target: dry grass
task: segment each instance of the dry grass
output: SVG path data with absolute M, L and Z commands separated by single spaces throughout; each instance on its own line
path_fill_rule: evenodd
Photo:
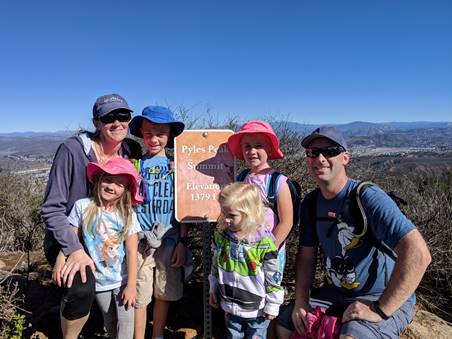
M 25 251 L 31 249 L 38 249 L 42 247 L 43 233 L 44 227 L 40 215 L 44 186 L 41 181 L 19 176 L 10 173 L 0 172 L 0 252 L 11 251 Z

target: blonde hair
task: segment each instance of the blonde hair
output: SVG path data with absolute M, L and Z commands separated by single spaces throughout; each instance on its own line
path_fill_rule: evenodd
M 102 172 L 94 177 L 93 199 L 92 200 L 87 207 L 83 216 L 83 226 L 89 235 L 90 234 L 94 238 L 94 224 L 99 230 L 102 222 L 103 224 L 102 213 L 101 184 L 106 177 L 113 176 L 104 172 Z M 131 184 L 129 178 L 129 183 L 125 188 L 124 192 L 116 203 L 116 208 L 124 226 L 121 233 L 121 240 L 125 239 L 132 222 L 132 215 L 133 211 L 132 206 L 132 202 L 130 188 Z
M 260 225 L 266 226 L 264 212 L 264 208 L 258 187 L 252 184 L 248 184 L 240 182 L 235 182 L 225 186 L 221 191 L 218 199 L 220 206 L 236 210 L 241 213 L 242 217 L 242 221 L 241 221 L 243 233 L 248 237 L 255 234 Z M 228 226 L 222 214 L 221 213 L 218 222 L 218 230 L 224 230 L 228 228 Z

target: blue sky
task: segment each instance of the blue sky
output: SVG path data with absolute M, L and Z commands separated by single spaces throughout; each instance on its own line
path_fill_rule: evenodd
M 102 0 L 56 1 L 0 1 L 0 108 L 1 116 L 0 133 L 16 131 L 50 131 L 90 127 L 91 106 L 98 95 L 115 92 L 123 95 L 138 115 L 145 105 L 156 104 L 188 108 L 192 117 L 205 116 L 207 111 L 220 118 L 234 116 L 243 120 L 273 116 L 305 123 L 344 123 L 358 120 L 376 122 L 399 121 L 452 121 L 452 0 L 422 1 L 418 0 L 340 1 L 243 1 L 181 1 L 106 1 Z

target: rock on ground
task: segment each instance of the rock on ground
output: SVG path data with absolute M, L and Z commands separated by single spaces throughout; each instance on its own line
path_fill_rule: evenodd
M 192 339 L 197 337 L 198 335 L 197 331 L 195 329 L 187 328 L 179 328 L 176 332 L 176 334 L 180 334 L 186 339 Z
M 403 339 L 428 339 L 432 338 L 439 339 L 452 339 L 452 324 L 447 322 L 435 315 L 429 312 L 421 310 L 417 310 L 413 321 L 407 329 L 406 329 L 401 337 Z

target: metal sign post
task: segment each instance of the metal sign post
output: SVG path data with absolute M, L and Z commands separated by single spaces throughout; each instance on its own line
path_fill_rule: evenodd
M 213 223 L 219 218 L 220 208 L 218 201 L 218 194 L 225 185 L 234 181 L 235 175 L 235 161 L 227 146 L 228 137 L 234 133 L 230 130 L 186 130 L 175 139 L 175 161 L 176 165 L 175 178 L 175 193 L 176 197 L 175 210 L 176 219 L 182 223 L 188 223 L 201 224 L 203 228 L 203 250 L 202 254 L 203 274 L 203 300 L 204 322 L 204 338 L 212 338 L 212 312 L 209 302 L 209 284 L 208 277 L 210 273 L 212 252 L 211 247 Z
M 203 276 L 203 296 L 204 334 L 204 338 L 212 339 L 212 311 L 211 307 L 209 303 L 209 284 L 208 277 L 210 273 L 211 265 L 211 243 L 212 239 L 211 232 L 212 223 L 206 221 L 202 224 L 203 230 L 203 250 L 202 254 Z

